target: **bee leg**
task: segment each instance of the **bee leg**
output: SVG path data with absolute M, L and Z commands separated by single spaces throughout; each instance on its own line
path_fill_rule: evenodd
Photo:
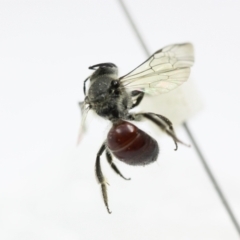
M 115 172 L 116 173 L 122 177 L 123 179 L 127 180 L 131 180 L 131 178 L 125 178 L 121 173 L 114 163 L 113 162 L 112 156 L 110 152 L 106 149 L 106 154 L 107 160 L 111 167 Z
M 108 184 L 102 173 L 101 168 L 100 161 L 100 157 L 106 148 L 105 143 L 101 146 L 101 147 L 97 154 L 96 162 L 95 167 L 96 176 L 98 181 L 101 185 L 101 187 L 104 203 L 106 207 L 109 214 L 112 212 L 109 209 L 108 203 L 107 188 L 107 184 Z
M 172 123 L 169 119 L 164 116 L 157 114 L 154 113 L 153 115 L 157 116 L 159 118 L 164 122 L 165 122 L 166 126 L 165 124 L 163 131 L 164 129 L 167 133 L 169 135 L 172 137 L 176 147 L 174 150 L 176 151 L 178 148 L 177 142 L 179 142 L 177 138 L 176 137 L 176 136 Z M 173 135 L 175 136 L 172 136 Z
M 176 148 L 173 150 L 177 150 L 178 148 L 177 142 L 178 143 L 180 143 L 189 147 L 189 145 L 185 144 L 185 143 L 178 139 L 176 135 L 172 124 L 170 120 L 167 118 L 161 115 L 153 113 L 142 113 L 140 114 L 136 114 L 135 117 L 142 116 L 150 120 L 158 126 L 170 136 L 171 136 L 175 144 Z
M 131 92 L 132 97 L 138 96 L 137 97 L 134 104 L 132 105 L 131 109 L 139 105 L 141 102 L 143 98 L 145 93 L 140 91 L 135 91 L 137 90 Z
M 83 90 L 85 97 L 86 95 L 86 85 L 87 79 L 88 81 L 90 77 L 88 77 L 88 78 L 84 80 Z

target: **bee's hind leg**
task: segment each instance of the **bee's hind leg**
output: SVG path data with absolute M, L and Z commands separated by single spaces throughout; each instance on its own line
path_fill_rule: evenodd
M 171 136 L 175 144 L 175 149 L 173 150 L 177 150 L 178 148 L 178 144 L 176 143 L 180 143 L 184 145 L 189 147 L 189 145 L 185 143 L 178 139 L 176 135 L 172 124 L 171 121 L 167 118 L 161 115 L 153 113 L 149 112 L 151 113 L 141 113 L 129 116 L 129 120 L 140 120 L 142 116 L 146 118 L 154 123 L 164 131 L 170 136 Z

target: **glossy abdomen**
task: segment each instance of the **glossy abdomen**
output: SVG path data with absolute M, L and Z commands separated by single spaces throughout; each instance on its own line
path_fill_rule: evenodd
M 106 143 L 108 148 L 112 152 L 115 157 L 124 162 L 131 165 L 145 165 L 150 163 L 156 160 L 158 155 L 159 151 L 158 143 L 150 136 L 129 122 L 122 121 L 113 125 L 108 134 Z

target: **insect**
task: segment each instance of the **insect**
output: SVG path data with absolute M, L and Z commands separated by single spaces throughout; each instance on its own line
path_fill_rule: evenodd
M 175 150 L 177 150 L 177 143 L 185 144 L 177 138 L 170 120 L 163 116 L 152 112 L 140 113 L 135 114 L 130 111 L 140 104 L 145 94 L 151 94 L 153 95 L 165 93 L 177 87 L 187 80 L 190 74 L 190 69 L 194 62 L 193 45 L 188 43 L 167 46 L 157 51 L 139 66 L 127 74 L 119 78 L 118 75 L 118 69 L 116 65 L 112 63 L 99 63 L 88 68 L 95 71 L 84 81 L 83 89 L 85 96 L 85 101 L 80 103 L 82 114 L 82 127 L 85 120 L 87 113 L 90 109 L 95 111 L 98 115 L 112 122 L 112 127 L 109 132 L 106 139 L 98 151 L 96 159 L 95 168 L 97 179 L 101 187 L 104 203 L 109 213 L 111 213 L 108 203 L 107 190 L 107 183 L 101 169 L 100 158 L 105 150 L 107 160 L 114 171 L 124 179 L 130 180 L 124 177 L 117 167 L 113 162 L 113 156 L 125 163 L 131 165 L 146 165 L 156 161 L 159 153 L 159 148 L 156 140 L 130 122 L 131 121 L 140 121 L 145 118 L 151 121 L 168 134 L 173 140 L 175 144 Z M 86 93 L 86 82 L 90 82 L 88 90 Z

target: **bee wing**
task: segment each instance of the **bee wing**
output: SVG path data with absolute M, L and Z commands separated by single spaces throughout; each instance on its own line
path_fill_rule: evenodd
M 79 105 L 81 113 L 81 121 L 79 129 L 78 137 L 77 142 L 77 144 L 78 146 L 81 141 L 83 137 L 83 135 L 85 131 L 85 122 L 87 115 L 87 114 L 90 109 L 88 105 L 84 102 L 79 102 Z
M 159 50 L 149 57 L 146 61 L 129 73 L 123 76 L 119 79 L 124 87 L 132 91 L 135 90 L 143 91 L 150 94 L 158 94 L 165 93 L 177 87 L 187 80 L 190 74 L 190 67 L 193 65 L 194 61 L 193 45 L 189 43 L 180 44 L 170 45 L 163 48 Z

